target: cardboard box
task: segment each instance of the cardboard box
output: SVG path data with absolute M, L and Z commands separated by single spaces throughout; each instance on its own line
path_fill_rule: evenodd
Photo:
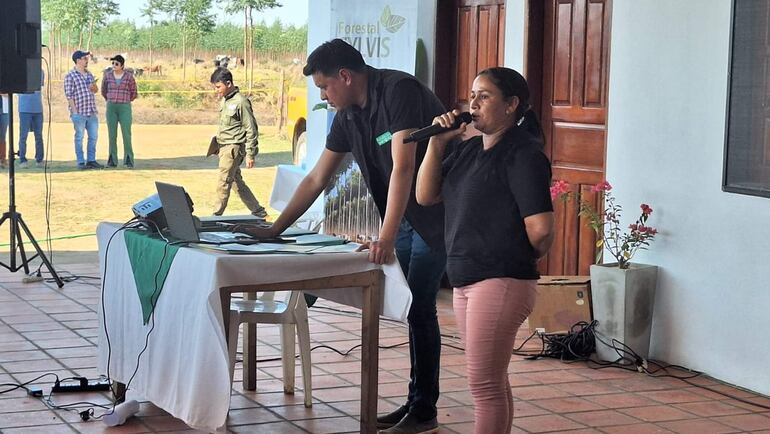
M 590 322 L 592 318 L 590 287 L 590 276 L 542 276 L 538 283 L 538 297 L 534 308 L 528 319 L 530 331 L 534 331 L 538 329 L 544 329 L 546 333 L 567 332 L 576 323 L 582 321 Z

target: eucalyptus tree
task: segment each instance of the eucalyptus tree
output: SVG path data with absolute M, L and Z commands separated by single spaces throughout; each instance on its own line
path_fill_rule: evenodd
M 211 12 L 212 0 L 168 0 L 163 2 L 163 10 L 171 15 L 176 22 L 181 26 L 183 67 L 183 82 L 186 78 L 187 49 L 189 42 L 196 43 L 201 36 L 212 31 L 215 25 L 214 16 Z
M 244 13 L 244 50 L 243 54 L 244 64 L 249 88 L 253 87 L 253 47 L 254 43 L 253 30 L 254 26 L 253 19 L 253 11 L 261 12 L 266 9 L 282 6 L 277 0 L 217 0 L 221 3 L 226 3 L 225 12 L 229 14 Z

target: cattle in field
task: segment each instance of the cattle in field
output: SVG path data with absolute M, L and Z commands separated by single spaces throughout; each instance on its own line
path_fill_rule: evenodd
M 162 66 L 160 65 L 149 65 L 143 67 L 143 72 L 145 72 L 149 75 L 154 75 L 161 76 L 162 74 Z

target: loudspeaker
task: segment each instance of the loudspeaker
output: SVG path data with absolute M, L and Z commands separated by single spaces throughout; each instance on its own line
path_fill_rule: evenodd
M 0 91 L 4 93 L 30 93 L 41 89 L 41 11 L 40 0 L 2 0 L 2 11 L 0 11 L 0 62 Z

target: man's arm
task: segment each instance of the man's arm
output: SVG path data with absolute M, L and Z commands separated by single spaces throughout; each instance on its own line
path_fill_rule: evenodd
M 65 96 L 68 102 L 68 108 L 71 113 L 76 113 L 76 106 L 74 96 L 73 81 L 69 73 L 64 80 L 64 90 Z
M 345 154 L 324 149 L 318 161 L 311 171 L 301 182 L 286 207 L 275 222 L 269 227 L 257 227 L 249 225 L 235 225 L 232 230 L 238 232 L 245 232 L 259 238 L 272 238 L 279 235 L 305 213 L 329 182 L 345 155 Z
M 107 85 L 107 74 L 106 72 L 103 76 L 102 82 L 101 85 L 101 94 L 106 101 L 107 98 L 107 90 L 108 92 Z
M 242 127 L 246 134 L 246 161 L 248 169 L 254 167 L 254 160 L 258 151 L 258 127 L 253 112 L 250 100 L 244 96 L 241 105 L 241 119 Z
M 380 264 L 392 262 L 394 256 L 395 242 L 399 228 L 409 200 L 416 162 L 416 143 L 404 143 L 405 139 L 416 129 L 400 130 L 393 135 L 391 141 L 391 149 L 393 165 L 389 183 L 386 211 L 377 241 L 370 244 L 369 261 Z

